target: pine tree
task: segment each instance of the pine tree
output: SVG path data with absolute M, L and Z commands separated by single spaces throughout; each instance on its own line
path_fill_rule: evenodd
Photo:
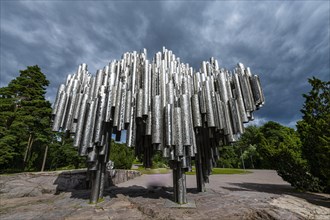
M 5 169 L 40 169 L 43 157 L 43 152 L 51 137 L 50 125 L 51 103 L 45 99 L 46 88 L 50 83 L 37 65 L 35 66 L 28 66 L 26 70 L 21 70 L 19 76 L 11 81 L 7 87 L 0 88 L 0 153 L 0 166 Z
M 312 87 L 311 91 L 307 94 L 304 94 L 305 102 L 301 111 L 303 114 L 302 120 L 297 123 L 297 129 L 302 142 L 302 151 L 303 157 L 307 159 L 310 169 L 312 175 L 320 179 L 322 185 L 325 189 L 325 191 L 330 192 L 330 81 L 325 82 L 313 77 L 309 82 Z

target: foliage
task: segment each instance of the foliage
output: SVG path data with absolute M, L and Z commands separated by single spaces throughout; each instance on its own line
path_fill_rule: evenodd
M 152 158 L 152 167 L 153 169 L 160 168 L 167 168 L 169 167 L 168 162 L 165 158 L 162 157 L 162 153 L 158 151 L 158 152 L 155 153 Z
M 52 142 L 50 145 L 49 151 L 49 155 L 46 162 L 47 167 L 45 167 L 49 170 L 70 169 L 75 169 L 87 167 L 86 166 L 84 157 L 79 156 L 77 149 L 73 147 L 73 138 L 68 135 L 69 134 L 63 133 L 53 133 L 53 137 Z
M 263 159 L 259 152 L 259 148 L 257 146 L 261 141 L 262 137 L 262 133 L 261 133 L 259 128 L 255 126 L 250 126 L 245 129 L 245 130 L 244 134 L 243 134 L 238 142 L 234 144 L 236 150 L 236 154 L 239 155 L 239 160 L 238 162 L 240 167 L 244 167 L 242 165 L 242 159 L 244 162 L 245 168 L 269 168 L 270 165 L 268 164 L 267 160 L 263 160 Z
M 245 133 L 241 137 L 239 141 L 229 146 L 222 146 L 219 150 L 220 158 L 217 162 L 217 167 L 238 168 L 246 168 L 250 169 L 259 168 L 269 168 L 267 160 L 263 160 L 262 156 L 260 155 L 258 145 L 261 141 L 262 135 L 259 128 L 255 126 L 250 126 L 245 129 Z M 244 161 L 244 166 L 242 165 Z
M 231 168 L 238 167 L 239 163 L 239 155 L 236 154 L 235 149 L 235 145 L 231 146 L 224 146 L 219 149 L 220 158 L 219 159 L 217 162 L 217 167 L 227 168 Z
M 322 189 L 319 184 L 319 179 L 311 174 L 308 161 L 303 157 L 302 148 L 302 143 L 297 132 L 291 128 L 283 126 L 276 122 L 270 121 L 260 127 L 256 127 L 252 126 L 248 127 L 238 143 L 234 145 L 236 150 L 236 155 L 241 157 L 244 161 L 247 168 L 252 168 L 251 165 L 256 168 L 271 169 L 276 169 L 279 175 L 297 189 L 313 191 L 321 191 Z M 237 150 L 242 150 L 241 156 Z
M 118 143 L 113 140 L 111 140 L 110 155 L 110 161 L 111 159 L 114 163 L 114 168 L 117 169 L 131 169 L 133 162 L 135 158 L 133 149 L 128 147 L 127 146 L 126 144 Z
M 313 77 L 309 82 L 312 87 L 311 91 L 307 94 L 304 94 L 305 102 L 301 111 L 303 115 L 302 120 L 297 123 L 297 130 L 300 136 L 302 143 L 302 155 L 307 160 L 310 170 L 311 175 L 319 179 L 322 187 L 324 187 L 325 191 L 330 192 L 330 81 L 325 82 Z
M 283 126 L 275 122 L 269 122 L 260 128 L 263 135 L 263 137 L 259 146 L 261 155 L 271 164 L 273 169 L 276 169 L 279 175 L 297 189 L 315 191 L 319 191 L 320 189 L 317 179 L 310 175 L 307 161 L 302 158 L 301 146 L 301 142 L 299 138 L 298 134 L 294 129 Z
M 41 168 L 44 149 L 49 142 L 50 132 L 50 116 L 51 110 L 50 103 L 45 99 L 46 87 L 50 84 L 38 66 L 28 66 L 26 70 L 21 70 L 19 76 L 11 81 L 7 87 L 0 88 L 0 165 L 4 170 L 8 169 L 21 170 L 37 170 Z
M 244 166 L 245 167 L 251 168 L 253 169 L 255 168 L 254 161 L 257 154 L 256 147 L 256 145 L 254 145 L 250 144 L 245 150 L 242 154 L 240 158 L 245 161 Z

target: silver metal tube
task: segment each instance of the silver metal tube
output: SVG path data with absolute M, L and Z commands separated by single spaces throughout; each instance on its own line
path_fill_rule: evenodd
M 97 143 L 95 144 L 100 145 L 103 132 L 103 125 L 105 117 L 105 108 L 106 102 L 105 104 L 106 98 L 105 91 L 105 87 L 102 85 L 100 88 L 100 92 L 99 92 L 97 108 L 96 115 L 96 119 L 94 133 L 94 143 Z
M 90 91 L 90 98 L 91 100 L 95 98 L 95 92 L 96 82 L 96 78 L 95 77 L 91 77 L 91 81 L 90 84 L 91 82 Z
M 181 109 L 182 129 L 182 142 L 184 146 L 189 146 L 192 144 L 191 141 L 191 127 L 192 127 L 190 123 L 190 103 L 188 95 L 184 94 L 185 95 L 181 95 L 180 99 Z
M 121 98 L 122 84 L 120 80 L 117 88 L 117 92 L 116 101 L 114 108 L 115 107 L 114 113 L 113 124 L 114 127 L 117 127 L 119 123 L 120 109 L 121 102 Z
M 265 101 L 265 99 L 263 91 L 261 85 L 260 80 L 258 76 L 256 76 L 257 82 L 258 87 L 261 98 L 261 102 L 260 105 L 264 105 Z
M 139 89 L 137 96 L 137 100 L 136 104 L 137 108 L 136 117 L 138 118 L 142 118 L 143 110 L 143 90 L 141 89 Z
M 67 94 L 63 91 L 60 96 L 58 107 L 57 106 L 57 111 L 55 116 L 55 120 L 54 121 L 52 130 L 55 131 L 59 131 L 61 124 L 63 116 L 64 117 L 63 113 L 64 115 L 65 106 L 67 98 Z
M 113 109 L 114 109 L 112 104 L 113 98 L 113 88 L 110 87 L 112 86 L 109 86 L 107 94 L 106 112 L 105 115 L 105 122 L 109 122 L 113 120 L 112 119 Z
M 202 125 L 202 118 L 200 113 L 200 109 L 199 102 L 198 94 L 194 94 L 191 98 L 192 106 L 192 112 L 193 124 L 195 128 L 197 127 L 201 127 Z
M 148 116 L 149 106 L 149 99 L 148 101 L 149 95 L 149 64 L 148 60 L 146 60 L 144 66 L 143 82 L 142 107 L 142 116 Z
M 165 145 L 167 146 L 171 146 L 172 144 L 172 112 L 171 104 L 167 104 L 165 108 Z
M 173 132 L 174 136 L 173 136 L 175 148 L 175 153 L 176 157 L 183 156 L 183 148 L 182 131 L 182 127 L 181 112 L 181 108 L 179 107 L 175 107 L 174 110 L 173 117 L 174 127 Z
M 62 120 L 60 125 L 60 129 L 63 131 L 65 131 L 65 126 L 67 122 L 67 119 L 68 107 L 70 104 L 72 96 L 69 94 L 71 93 L 65 92 L 66 94 L 66 99 L 63 110 L 62 116 Z
M 152 144 L 159 144 L 162 142 L 161 137 L 162 137 L 161 133 L 162 127 L 162 122 L 161 99 L 159 95 L 156 95 L 153 100 L 152 117 Z
M 233 129 L 233 133 L 235 134 L 239 132 L 241 132 L 239 127 L 240 127 L 239 123 L 240 123 L 237 107 L 235 99 L 231 98 L 229 101 L 230 110 L 231 114 L 230 113 L 231 117 L 232 125 Z
M 119 123 L 117 129 L 119 130 L 123 130 L 125 126 L 124 125 L 125 115 L 126 99 L 126 94 L 127 92 L 125 84 L 122 89 L 121 96 L 121 101 L 119 117 Z
M 81 145 L 80 146 L 80 152 L 79 152 L 81 156 L 86 155 L 87 147 L 88 149 L 89 145 L 93 131 L 91 128 L 92 128 L 93 121 L 95 101 L 91 101 L 88 106 L 87 116 L 84 127 L 84 131 Z
M 147 136 L 151 136 L 152 134 L 152 113 L 153 112 L 149 111 L 146 123 L 146 128 L 145 135 Z
M 68 131 L 71 130 L 72 125 L 73 121 L 74 113 L 78 103 L 77 103 L 79 98 L 77 94 L 78 86 L 78 80 L 73 80 L 75 81 L 74 84 L 73 89 L 71 95 L 71 101 L 69 106 L 68 107 L 67 117 L 66 121 L 65 128 L 64 130 Z
M 219 120 L 219 129 L 221 129 L 221 130 L 225 128 L 226 124 L 225 119 L 223 107 L 223 103 L 220 99 L 220 96 L 217 92 L 216 97 L 216 102 L 218 114 Z
M 65 91 L 65 85 L 63 84 L 62 83 L 59 87 L 56 97 L 55 101 L 53 106 L 52 115 L 55 115 L 56 114 L 59 103 L 60 97 L 62 92 Z
M 174 86 L 172 81 L 169 81 L 171 82 L 167 83 L 166 87 L 168 88 L 166 89 L 168 100 L 168 104 L 174 104 L 174 89 L 173 85 Z
M 135 104 L 134 106 L 135 101 L 133 97 L 132 102 L 130 117 L 130 121 L 127 132 L 126 143 L 128 147 L 136 146 L 135 145 L 135 139 L 136 141 L 135 134 Z
M 80 146 L 81 141 L 83 134 L 85 119 L 86 112 L 87 110 L 87 105 L 88 97 L 85 93 L 83 96 L 81 105 L 79 109 L 79 117 L 77 120 L 77 132 L 76 132 L 74 141 L 73 146 L 77 147 Z
M 166 95 L 166 81 L 165 76 L 166 72 L 165 68 L 166 64 L 163 59 L 162 66 L 162 67 L 159 78 L 160 88 L 161 102 L 161 106 L 163 109 L 166 105 L 167 98 Z
M 131 107 L 132 97 L 132 93 L 129 89 L 129 91 L 127 91 L 126 103 L 125 112 L 125 118 L 124 122 L 126 126 L 127 125 L 130 123 L 131 113 Z
M 214 113 L 213 110 L 212 100 L 211 91 L 209 83 L 209 81 L 205 81 L 204 84 L 204 91 L 206 102 L 206 111 L 207 125 L 209 128 L 214 127 L 215 127 Z
M 248 122 L 248 119 L 246 114 L 246 110 L 244 104 L 242 93 L 241 87 L 238 74 L 236 72 L 234 75 L 234 80 L 236 95 L 238 106 L 240 113 L 242 122 Z
M 78 100 L 76 104 L 76 108 L 74 110 L 73 116 L 73 120 L 74 122 L 78 119 L 79 115 L 80 108 L 81 104 L 84 94 L 82 93 L 77 93 L 79 94 L 75 94 L 78 96 Z M 71 130 L 73 130 L 72 127 Z

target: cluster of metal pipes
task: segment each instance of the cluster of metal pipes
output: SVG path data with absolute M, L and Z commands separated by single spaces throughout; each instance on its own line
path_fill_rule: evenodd
M 88 72 L 86 64 L 81 64 L 75 74 L 68 76 L 65 84 L 60 85 L 53 109 L 53 131 L 60 131 L 74 134 L 74 146 L 78 148 L 79 154 L 87 157 L 88 168 L 92 178 L 92 185 L 91 202 L 96 203 L 103 195 L 105 167 L 109 159 L 111 134 L 115 133 L 117 142 L 121 139 L 122 130 L 127 130 L 126 141 L 128 147 L 135 147 L 136 156 L 143 157 L 144 167 L 152 167 L 152 157 L 156 151 L 160 151 L 164 158 L 168 159 L 173 172 L 174 201 L 180 204 L 187 203 L 186 190 L 185 172 L 192 169 L 191 161 L 195 160 L 198 191 L 205 191 L 205 185 L 213 167 L 219 157 L 218 147 L 237 141 L 239 137 L 244 131 L 243 123 L 253 120 L 253 112 L 264 104 L 264 97 L 258 76 L 251 73 L 250 69 L 239 63 L 232 73 L 225 69 L 220 68 L 217 60 L 213 58 L 208 61 L 203 61 L 199 71 L 195 71 L 189 64 L 181 63 L 179 58 L 174 55 L 171 50 L 164 49 L 156 54 L 151 61 L 147 59 L 147 53 L 146 49 L 140 52 L 128 52 L 123 55 L 121 60 L 114 60 L 102 69 L 98 70 L 95 77 Z

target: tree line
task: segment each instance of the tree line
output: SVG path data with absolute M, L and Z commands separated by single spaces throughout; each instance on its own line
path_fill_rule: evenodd
M 330 186 L 330 81 L 325 82 L 313 77 L 309 81 L 312 88 L 309 93 L 303 95 L 305 102 L 301 110 L 303 118 L 296 125 L 296 130 L 271 121 L 259 127 L 253 126 L 247 127 L 239 142 L 232 145 L 220 147 L 220 158 L 217 163 L 218 167 L 266 169 L 276 169 L 279 175 L 295 187 L 304 190 L 330 192 Z M 20 75 L 11 81 L 7 86 L 0 88 L 0 173 L 13 172 L 49 170 L 81 168 L 85 166 L 85 158 L 79 156 L 76 149 L 72 145 L 72 137 L 68 133 L 51 132 L 51 103 L 45 99 L 46 89 L 50 83 L 37 65 L 20 71 Z M 129 169 L 135 159 L 133 150 L 129 148 L 124 144 L 117 143 L 112 140 L 110 160 L 115 161 L 115 168 Z M 159 158 L 155 157 L 156 165 Z
M 303 94 L 305 102 L 301 110 L 302 118 L 296 125 L 296 130 L 282 125 L 276 122 L 270 121 L 259 127 L 253 126 L 247 127 L 245 132 L 237 143 L 231 146 L 225 146 L 220 149 L 220 159 L 218 162 L 218 167 L 234 167 L 264 169 L 275 169 L 281 177 L 295 187 L 302 190 L 319 191 L 330 192 L 330 81 L 325 82 L 313 77 L 308 81 L 312 88 L 308 94 Z

